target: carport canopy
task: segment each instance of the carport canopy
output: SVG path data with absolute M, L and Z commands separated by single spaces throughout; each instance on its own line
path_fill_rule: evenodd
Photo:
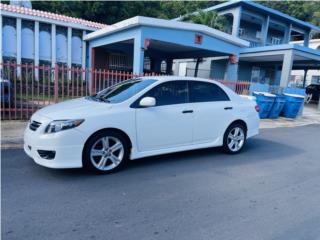
M 88 42 L 89 54 L 89 67 L 94 67 L 95 63 L 94 58 L 100 48 L 110 52 L 121 52 L 131 56 L 133 68 L 133 72 L 137 74 L 143 73 L 144 67 L 144 59 L 147 55 L 153 62 L 158 63 L 165 59 L 170 66 L 173 59 L 200 58 L 204 57 L 227 56 L 234 55 L 238 57 L 241 49 L 249 46 L 249 42 L 204 25 L 153 18 L 137 16 L 109 26 L 105 28 L 86 35 L 84 39 Z M 237 63 L 232 63 L 228 70 L 233 78 L 237 76 Z
M 282 66 L 281 75 L 280 86 L 287 87 L 291 77 L 291 70 L 320 70 L 320 51 L 299 45 L 295 44 L 287 44 L 285 45 L 271 46 L 252 48 L 245 49 L 241 51 L 240 58 L 241 61 L 253 62 L 258 65 L 265 66 L 272 66 L 277 65 Z

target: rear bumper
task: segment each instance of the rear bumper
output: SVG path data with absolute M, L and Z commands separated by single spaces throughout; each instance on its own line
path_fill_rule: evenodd
M 246 121 L 248 130 L 247 133 L 247 138 L 249 138 L 259 134 L 259 130 L 260 120 L 258 113 L 255 112 L 255 113 L 250 116 Z
M 38 164 L 46 167 L 53 168 L 82 168 L 82 152 L 84 144 L 86 139 L 83 133 L 80 132 L 75 129 L 71 129 L 51 134 L 43 134 L 40 128 L 35 131 L 30 130 L 29 127 L 27 127 L 24 134 L 24 149 L 25 153 L 29 156 Z M 38 150 L 55 151 L 55 157 L 52 159 L 47 159 L 43 158 L 39 155 Z

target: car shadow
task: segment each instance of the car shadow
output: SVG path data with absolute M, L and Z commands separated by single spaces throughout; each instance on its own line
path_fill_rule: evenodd
M 248 140 L 246 145 L 241 153 L 233 155 L 227 154 L 222 151 L 221 148 L 211 148 L 187 151 L 156 156 L 138 159 L 133 161 L 129 161 L 128 167 L 120 171 L 109 174 L 97 174 L 81 169 L 51 169 L 40 166 L 34 163 L 32 159 L 25 157 L 29 160 L 23 159 L 23 165 L 31 170 L 40 177 L 46 177 L 64 180 L 66 179 L 70 179 L 74 180 L 78 178 L 81 180 L 89 180 L 90 178 L 105 177 L 117 179 L 126 176 L 130 179 L 130 176 L 147 175 L 156 172 L 161 175 L 161 172 L 166 173 L 173 173 L 199 171 L 209 169 L 217 169 L 221 167 L 231 167 L 237 165 L 254 163 L 264 161 L 281 161 L 286 158 L 305 152 L 302 148 L 290 146 L 282 142 L 256 137 Z M 11 150 L 6 150 L 2 157 L 8 158 L 17 151 L 21 154 L 21 149 L 13 149 Z M 8 164 L 10 168 L 14 168 L 14 161 Z M 2 160 L 2 168 L 4 163 Z
M 213 161 L 222 165 L 228 165 L 232 164 L 236 165 L 241 164 L 247 164 L 251 162 L 258 161 L 281 161 L 281 159 L 300 154 L 304 152 L 304 150 L 300 148 L 290 146 L 283 143 L 265 139 L 257 138 L 255 139 L 249 139 L 245 147 L 240 153 L 236 154 L 228 154 L 224 152 L 222 148 L 219 147 L 202 149 L 180 152 L 144 158 L 138 159 L 131 162 L 129 168 L 142 168 L 146 166 L 169 164 L 176 163 L 191 164 L 195 161 L 201 161 L 202 164 L 208 161 Z
M 200 171 L 210 168 L 229 167 L 237 165 L 254 163 L 264 161 L 281 161 L 292 156 L 303 153 L 303 149 L 297 147 L 293 147 L 280 142 L 259 138 L 255 138 L 253 139 L 249 139 L 245 147 L 241 153 L 233 155 L 224 153 L 221 148 L 209 148 L 162 155 L 138 159 L 130 162 L 126 168 L 117 172 L 109 174 L 98 174 L 87 171 L 83 169 L 50 169 L 39 166 L 36 166 L 45 174 L 59 176 L 65 178 L 75 178 L 88 179 L 92 177 L 120 177 L 132 175 L 135 176 L 143 174 L 147 174 L 156 170 L 158 174 L 162 171 L 165 173 L 170 171 L 177 172 Z

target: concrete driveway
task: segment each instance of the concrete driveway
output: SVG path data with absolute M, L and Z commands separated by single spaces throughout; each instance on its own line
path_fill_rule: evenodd
M 232 156 L 223 154 L 216 149 L 200 150 L 138 160 L 131 163 L 129 167 L 121 172 L 109 175 L 93 175 L 81 170 L 57 170 L 47 169 L 37 165 L 19 149 L 6 149 L 2 153 L 2 239 L 30 239 L 34 240 L 69 239 L 137 239 L 141 240 L 160 239 L 184 239 L 206 240 L 219 239 L 242 240 L 281 239 L 285 240 L 320 239 L 320 163 L 319 152 L 320 124 L 293 128 L 263 129 L 258 137 L 248 141 L 247 147 L 241 154 Z

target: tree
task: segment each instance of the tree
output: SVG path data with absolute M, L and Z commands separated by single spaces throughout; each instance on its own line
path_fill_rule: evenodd
M 194 23 L 206 25 L 212 28 L 214 28 L 224 32 L 226 31 L 227 23 L 227 19 L 223 16 L 218 15 L 216 11 L 205 12 L 201 10 L 200 10 L 195 13 L 190 14 L 186 15 L 183 19 L 183 21 L 193 22 Z
M 291 16 L 307 22 L 309 22 L 315 25 L 320 26 L 320 6 L 319 1 L 297 1 L 285 0 L 283 1 L 259 1 L 258 3 L 279 11 L 287 14 Z

